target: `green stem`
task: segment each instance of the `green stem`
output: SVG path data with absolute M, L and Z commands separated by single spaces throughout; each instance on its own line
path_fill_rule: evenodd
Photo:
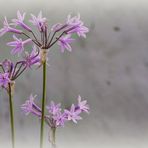
M 11 84 L 9 82 L 9 88 L 8 92 L 9 96 L 9 102 L 10 114 L 10 118 L 11 130 L 11 134 L 12 144 L 12 148 L 15 148 L 15 139 L 14 126 L 14 116 L 13 103 L 12 98 L 13 100 L 13 94 L 12 90 L 13 92 Z
M 42 113 L 41 122 L 40 137 L 40 148 L 43 148 L 43 144 L 44 134 L 44 122 L 45 110 L 46 96 L 46 67 L 47 63 L 46 65 L 46 59 L 43 64 L 43 87 L 42 102 Z

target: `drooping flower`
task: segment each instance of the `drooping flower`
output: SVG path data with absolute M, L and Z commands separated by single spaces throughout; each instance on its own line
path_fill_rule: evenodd
M 64 111 L 67 116 L 67 120 L 71 120 L 75 123 L 77 123 L 77 120 L 81 120 L 83 118 L 79 116 L 81 112 L 81 110 L 75 110 L 75 106 L 73 103 L 70 109 L 70 110 L 65 109 Z
M 18 26 L 16 25 L 20 26 L 25 29 L 29 31 L 30 32 L 31 32 L 31 28 L 27 25 L 24 23 L 24 21 L 26 13 L 21 14 L 19 10 L 17 12 L 17 19 L 12 19 L 12 21 L 14 24 L 14 25 Z
M 27 115 L 30 113 L 31 113 L 39 117 L 41 117 L 41 110 L 34 102 L 34 100 L 36 96 L 34 96 L 31 94 L 29 98 L 21 107 L 22 111 Z
M 18 34 L 21 34 L 22 32 L 22 31 L 11 27 L 7 20 L 6 16 L 4 19 L 3 26 L 3 27 L 4 28 L 0 29 L 0 36 L 3 36 L 5 33 L 10 32 Z
M 81 96 L 79 95 L 77 99 L 78 99 L 78 104 L 75 109 L 76 110 L 82 110 L 80 111 L 85 112 L 89 113 L 89 107 L 87 103 L 87 100 L 85 100 L 81 101 Z
M 7 43 L 8 47 L 9 46 L 15 47 L 11 50 L 11 54 L 15 54 L 18 53 L 18 54 L 22 53 L 23 50 L 24 52 L 24 46 L 32 41 L 31 39 L 24 40 L 24 41 L 20 38 L 18 39 L 14 34 L 13 37 L 14 41 L 10 42 Z
M 73 37 L 72 39 L 70 34 L 67 35 L 63 36 L 59 39 L 58 44 L 60 46 L 61 50 L 61 52 L 64 52 L 65 50 L 66 49 L 71 52 L 72 50 L 71 45 L 70 47 L 70 42 L 71 44 L 74 40 Z
M 30 21 L 32 24 L 38 28 L 40 32 L 44 31 L 45 28 L 44 28 L 46 24 L 46 20 L 48 20 L 46 18 L 42 16 L 42 11 L 40 11 L 37 17 L 35 15 L 31 14 L 32 19 Z
M 25 52 L 24 63 L 27 67 L 31 68 L 32 65 L 40 65 L 40 58 L 39 51 L 37 51 L 36 46 L 33 46 L 32 51 L 31 53 Z
M 8 87 L 8 82 L 9 84 L 11 80 L 9 78 L 9 73 L 0 73 L 0 86 L 6 88 Z

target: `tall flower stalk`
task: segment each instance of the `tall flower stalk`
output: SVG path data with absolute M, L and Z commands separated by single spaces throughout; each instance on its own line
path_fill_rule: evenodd
M 22 60 L 15 63 L 7 59 L 0 63 L 1 72 L 0 73 L 0 87 L 1 87 L 7 91 L 9 98 L 9 102 L 10 120 L 11 134 L 12 148 L 15 148 L 15 133 L 14 120 L 14 116 L 13 97 L 14 93 L 15 81 L 27 68 L 34 64 L 38 62 L 37 58 L 38 53 L 32 52 L 32 53 L 27 55 Z
M 8 84 L 9 86 L 8 92 L 9 96 L 9 104 L 10 116 L 11 130 L 12 145 L 12 148 L 15 148 L 15 138 L 14 123 L 14 114 L 13 99 L 13 91 L 14 87 L 13 89 L 14 86 L 15 85 L 10 83 Z
M 41 131 L 40 136 L 40 148 L 44 147 L 43 146 L 43 142 L 44 128 L 44 121 L 45 111 L 46 97 L 46 59 L 43 64 L 43 86 L 42 101 L 42 109 L 41 124 L 41 129 L 40 133 Z
M 64 23 L 58 23 L 49 28 L 48 22 L 46 18 L 42 16 L 42 12 L 39 13 L 38 16 L 31 14 L 31 18 L 29 21 L 37 30 L 39 35 L 37 37 L 36 32 L 33 31 L 33 30 L 29 25 L 25 23 L 25 17 L 26 13 L 21 13 L 19 10 L 17 13 L 17 17 L 16 19 L 12 19 L 11 23 L 8 23 L 7 18 L 5 17 L 3 25 L 4 25 L 2 29 L 0 29 L 0 36 L 1 36 L 9 32 L 10 33 L 14 33 L 13 38 L 15 40 L 8 43 L 6 44 L 14 48 L 11 50 L 11 54 L 15 55 L 16 54 L 20 55 L 24 52 L 25 48 L 24 48 L 26 44 L 28 44 L 32 43 L 34 48 L 38 46 L 38 53 L 37 51 L 33 49 L 31 53 L 29 54 L 27 53 L 25 57 L 25 64 L 21 65 L 20 69 L 25 65 L 24 69 L 20 72 L 13 72 L 14 75 L 15 73 L 15 78 L 19 76 L 26 68 L 26 67 L 30 67 L 35 64 L 38 64 L 38 68 L 42 66 L 42 76 L 43 74 L 42 82 L 43 80 L 42 88 L 42 92 L 41 109 L 35 105 L 33 101 L 33 97 L 31 95 L 31 100 L 27 101 L 31 110 L 30 112 L 31 112 L 35 115 L 39 116 L 41 120 L 40 133 L 40 148 L 43 148 L 44 142 L 44 122 L 46 122 L 52 130 L 52 138 L 51 142 L 54 147 L 55 143 L 55 135 L 56 127 L 59 126 L 63 126 L 65 121 L 67 120 L 71 120 L 75 122 L 78 122 L 75 120 L 78 120 L 82 118 L 77 115 L 82 112 L 82 110 L 76 108 L 73 104 L 70 111 L 65 109 L 64 113 L 59 112 L 55 114 L 54 115 L 51 111 L 50 114 L 51 117 L 45 115 L 46 95 L 46 76 L 48 57 L 48 53 L 50 48 L 57 43 L 60 47 L 61 52 L 65 52 L 65 49 L 71 52 L 72 50 L 71 45 L 70 45 L 74 40 L 72 37 L 73 34 L 77 34 L 80 37 L 86 38 L 86 34 L 89 30 L 84 24 L 81 20 L 79 15 L 72 17 L 69 15 Z M 29 112 L 28 109 L 25 104 L 22 108 L 27 112 Z M 22 38 L 18 38 L 17 35 L 27 38 L 24 41 Z M 53 103 L 51 108 L 55 109 Z M 10 96 L 10 100 L 12 100 L 12 96 Z M 11 111 L 12 109 L 12 104 L 11 106 Z M 11 90 L 11 87 L 8 89 Z M 31 105 L 33 105 L 32 109 Z M 14 77 L 13 79 L 10 80 L 14 80 Z M 60 107 L 59 110 L 61 110 Z

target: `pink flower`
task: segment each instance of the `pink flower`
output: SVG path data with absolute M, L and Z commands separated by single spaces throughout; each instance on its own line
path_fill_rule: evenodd
M 24 46 L 32 41 L 33 40 L 29 39 L 23 41 L 21 38 L 19 39 L 14 35 L 13 34 L 13 39 L 16 41 L 8 42 L 7 45 L 10 46 L 15 47 L 11 50 L 11 54 L 22 53 L 23 50 L 24 52 Z
M 64 26 L 60 23 L 56 23 L 58 24 L 55 24 L 51 27 L 51 31 L 55 31 L 59 30 Z
M 22 31 L 11 27 L 7 20 L 6 16 L 4 19 L 3 26 L 3 27 L 4 28 L 0 29 L 0 36 L 3 36 L 5 33 L 10 32 L 18 34 L 21 34 L 22 32 Z
M 73 103 L 70 109 L 70 110 L 65 109 L 64 111 L 67 116 L 67 120 L 71 120 L 75 123 L 77 123 L 77 120 L 81 120 L 83 118 L 79 116 L 81 112 L 81 110 L 75 110 L 75 106 Z
M 24 23 L 24 21 L 26 13 L 21 14 L 19 10 L 17 12 L 17 19 L 13 19 L 12 22 L 15 23 L 13 24 L 17 26 L 18 25 L 27 30 L 30 32 L 31 32 L 31 28 L 27 25 Z
M 76 33 L 77 33 L 77 34 L 80 38 L 81 36 L 85 38 L 86 38 L 86 33 L 90 32 L 89 31 L 89 30 L 85 25 L 84 27 L 84 23 L 80 20 L 80 16 L 78 13 L 78 16 L 71 17 L 71 16 L 70 14 L 67 18 L 67 23 L 69 26 L 69 27 L 65 32 L 69 34 Z
M 59 127 L 64 127 L 64 125 L 67 119 L 66 116 L 66 114 L 64 113 L 58 112 L 60 113 L 55 114 L 57 115 L 52 118 L 55 120 L 55 124 L 57 124 L 54 126 L 58 127 L 61 126 Z
M 71 52 L 72 50 L 71 45 L 70 47 L 70 43 L 74 41 L 74 39 L 72 39 L 70 34 L 69 34 L 65 36 L 63 36 L 59 39 L 58 44 L 61 48 L 61 52 L 64 52 L 65 50 L 66 49 Z
M 51 27 L 51 31 L 56 32 L 58 32 L 68 27 L 68 25 L 66 24 L 62 25 L 64 24 L 58 23 L 56 24 Z
M 81 110 L 82 112 L 86 112 L 89 113 L 89 107 L 87 103 L 87 100 L 85 100 L 81 101 L 81 96 L 79 94 L 78 99 L 78 106 L 75 108 Z
M 59 103 L 60 104 L 55 104 L 52 100 L 49 106 L 47 106 L 47 111 L 48 109 L 49 114 L 54 115 L 59 114 L 57 113 L 61 112 L 61 104 Z
M 0 86 L 6 88 L 8 87 L 8 83 L 10 82 L 9 73 L 5 73 L 1 74 L 0 72 Z
M 28 100 L 22 105 L 21 106 L 22 111 L 27 115 L 30 113 L 32 113 L 32 114 L 37 116 L 40 117 L 41 117 L 41 110 L 34 102 L 34 100 L 36 96 L 34 96 L 31 94 Z
M 44 31 L 46 23 L 46 20 L 48 20 L 44 17 L 42 17 L 42 12 L 40 11 L 37 17 L 35 15 L 31 14 L 32 19 L 30 21 L 32 24 L 38 28 L 40 32 Z
M 47 124 L 51 127 L 64 127 L 64 124 L 68 121 L 74 121 L 72 122 L 77 123 L 77 121 L 82 119 L 83 118 L 79 115 L 83 112 L 88 112 L 89 109 L 86 100 L 82 101 L 81 102 L 81 98 L 79 95 L 78 100 L 78 105 L 74 106 L 76 105 L 72 104 L 70 109 L 64 109 L 66 110 L 62 111 L 61 105 L 60 103 L 56 104 L 52 101 L 51 102 L 46 108 L 47 108 L 49 114 L 45 115 L 45 119 Z M 31 113 L 40 118 L 41 116 L 41 111 L 40 107 L 37 106 L 34 102 L 34 98 L 31 94 L 29 98 L 21 107 L 21 109 L 27 114 Z
M 76 15 L 78 16 L 71 17 L 71 15 L 68 15 L 67 18 L 66 24 L 68 24 L 70 26 L 75 26 L 79 25 L 83 23 L 80 19 L 80 14 Z
M 25 56 L 24 59 L 25 59 L 24 63 L 26 66 L 31 68 L 32 65 L 40 65 L 40 60 L 39 51 L 37 51 L 36 46 L 33 46 L 32 51 L 30 54 L 27 52 L 25 52 Z

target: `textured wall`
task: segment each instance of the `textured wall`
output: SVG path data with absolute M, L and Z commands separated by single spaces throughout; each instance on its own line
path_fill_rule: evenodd
M 36 13 L 42 9 L 44 13 L 49 19 L 49 23 L 53 24 L 59 21 L 63 21 L 69 12 L 80 13 L 83 20 L 90 29 L 87 39 L 78 39 L 73 45 L 73 52 L 61 54 L 57 46 L 55 46 L 49 55 L 49 59 L 50 67 L 48 67 L 48 102 L 52 99 L 60 101 L 67 106 L 80 94 L 87 99 L 91 108 L 91 112 L 89 116 L 83 116 L 84 120 L 80 121 L 78 125 L 70 123 L 63 129 L 59 129 L 57 135 L 58 147 L 61 148 L 85 148 L 100 148 L 106 148 L 110 147 L 119 148 L 147 148 L 148 126 L 148 39 L 148 18 L 147 14 L 148 2 L 143 0 L 102 0 L 67 0 L 50 2 L 50 0 L 24 0 L 26 1 L 16 0 L 11 1 L 5 0 L 0 0 L 0 24 L 2 24 L 2 19 L 6 14 L 10 18 L 14 17 L 17 9 Z M 15 100 L 16 125 L 17 129 L 18 144 L 22 144 L 31 143 L 33 148 L 39 140 L 39 121 L 31 116 L 25 117 L 20 111 L 20 106 L 31 93 L 36 93 L 40 98 L 42 89 L 41 82 L 41 70 L 27 71 L 17 82 Z M 9 125 L 8 100 L 6 93 L 0 91 L 0 144 L 4 142 L 6 148 L 6 142 L 9 136 Z M 1 48 L 0 49 L 0 60 L 10 56 L 9 52 L 11 50 L 4 44 L 11 39 L 5 36 L 0 39 Z M 11 56 L 11 59 L 16 58 Z

